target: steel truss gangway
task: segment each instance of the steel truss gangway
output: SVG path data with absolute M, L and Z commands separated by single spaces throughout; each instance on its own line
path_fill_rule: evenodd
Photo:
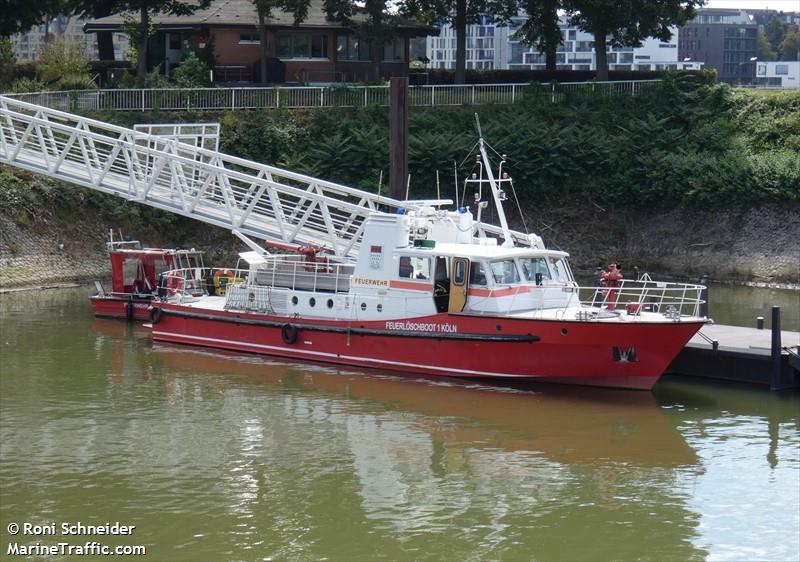
M 181 142 L 177 139 L 141 132 L 76 115 L 0 96 L 0 162 L 189 217 L 233 231 L 247 242 L 248 238 L 321 245 L 341 257 L 357 254 L 367 216 L 374 211 L 395 212 L 399 209 L 416 210 L 424 203 L 398 200 Z M 503 237 L 503 231 L 497 226 L 479 223 L 476 235 Z M 510 231 L 515 244 L 530 245 L 532 239 L 523 233 Z

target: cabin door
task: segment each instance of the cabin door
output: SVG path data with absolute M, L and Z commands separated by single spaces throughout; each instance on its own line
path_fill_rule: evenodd
M 469 275 L 469 260 L 465 258 L 453 258 L 451 272 L 450 292 L 448 313 L 458 313 L 464 310 L 467 298 Z

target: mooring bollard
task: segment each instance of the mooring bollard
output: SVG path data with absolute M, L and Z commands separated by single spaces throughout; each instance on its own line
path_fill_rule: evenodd
M 764 329 L 764 317 L 759 315 L 756 319 L 757 329 L 762 330 Z
M 781 341 L 780 314 L 780 306 L 772 306 L 771 345 L 771 360 L 772 364 L 771 381 L 771 390 L 777 390 L 782 388 L 781 382 L 782 360 L 781 354 L 782 350 Z
M 704 287 L 701 292 L 700 316 L 708 318 L 709 316 L 709 291 L 708 287 L 709 277 L 707 274 L 704 274 L 700 282 Z

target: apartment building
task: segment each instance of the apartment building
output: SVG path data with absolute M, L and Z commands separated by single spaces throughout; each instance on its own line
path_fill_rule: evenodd
M 735 9 L 704 9 L 698 10 L 698 15 L 681 29 L 678 44 L 678 59 L 703 60 L 708 68 L 717 69 L 719 80 L 733 84 L 752 84 L 755 78 L 758 43 L 758 26 L 752 15 L 745 10 Z
M 466 68 L 471 69 L 496 69 L 537 70 L 545 68 L 545 57 L 536 47 L 525 44 L 516 34 L 525 21 L 525 15 L 519 15 L 507 25 L 498 26 L 484 19 L 481 23 L 467 27 L 467 45 Z M 607 48 L 609 70 L 670 70 L 703 68 L 701 59 L 682 60 L 678 58 L 677 28 L 674 28 L 673 38 L 665 42 L 650 37 L 637 47 L 614 47 L 609 43 Z M 563 42 L 558 48 L 556 56 L 557 68 L 563 70 L 596 70 L 596 62 L 592 35 L 568 24 L 567 18 L 561 16 L 560 23 Z M 432 68 L 455 68 L 456 33 L 452 26 L 441 26 L 439 35 L 426 38 L 426 55 Z
M 25 62 L 39 60 L 41 49 L 45 42 L 48 35 L 62 37 L 83 43 L 87 57 L 93 60 L 98 60 L 98 48 L 95 34 L 84 34 L 83 25 L 87 21 L 74 16 L 58 16 L 46 23 L 32 27 L 28 32 L 16 34 L 12 36 L 13 49 L 18 62 Z M 130 49 L 129 40 L 126 34 L 114 33 L 113 38 L 115 60 L 126 60 Z

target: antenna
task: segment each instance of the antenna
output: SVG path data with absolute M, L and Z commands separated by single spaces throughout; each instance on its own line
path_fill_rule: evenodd
M 486 172 L 488 181 L 491 188 L 496 208 L 503 232 L 504 240 L 502 247 L 513 247 L 514 243 L 508 225 L 502 204 L 502 200 L 500 196 L 500 190 L 498 186 L 491 167 L 491 163 L 487 154 L 483 138 L 481 137 L 478 142 L 480 151 L 484 164 L 483 168 Z M 476 115 L 476 120 L 479 128 L 479 122 Z
M 456 206 L 456 210 L 461 206 L 459 201 L 458 186 L 458 182 L 457 165 L 456 160 L 453 160 L 454 168 L 454 179 L 455 199 L 454 199 Z

